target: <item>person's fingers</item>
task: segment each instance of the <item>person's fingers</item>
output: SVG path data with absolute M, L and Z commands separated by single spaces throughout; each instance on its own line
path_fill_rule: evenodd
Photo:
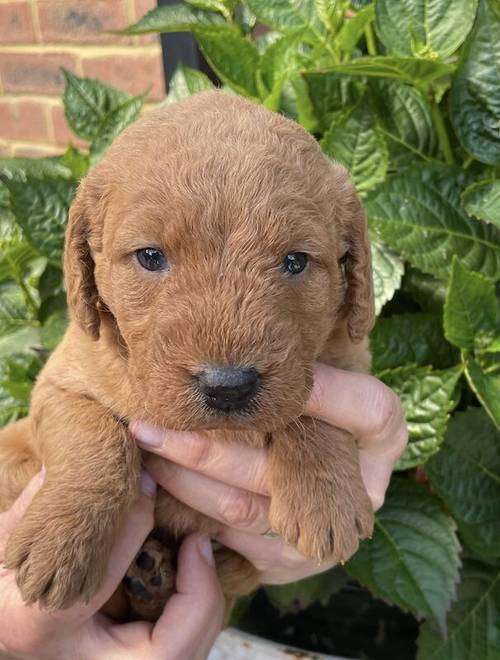
M 32 500 L 42 485 L 45 477 L 45 469 L 43 469 L 33 477 L 8 511 L 4 513 L 0 514 L 0 561 L 1 561 L 7 540 L 15 527 L 21 519 Z
M 349 431 L 356 438 L 360 452 L 360 467 L 364 483 L 373 505 L 375 512 L 382 506 L 385 494 L 394 466 L 406 447 L 408 436 L 408 432 L 401 403 L 396 394 L 379 380 L 369 375 L 345 371 L 319 364 L 315 368 L 314 385 L 305 412 L 332 425 Z
M 270 538 L 223 526 L 213 537 L 223 545 L 246 557 L 259 571 L 261 583 L 270 584 L 283 584 L 302 579 L 329 569 L 334 565 L 335 561 L 327 561 L 320 564 L 314 560 L 309 560 L 299 553 L 297 549 L 287 544 L 280 537 Z
M 178 569 L 176 579 L 176 593 L 169 599 L 161 616 L 152 632 L 153 648 L 163 652 L 162 658 L 188 658 L 192 660 L 201 660 L 206 658 L 223 624 L 225 604 L 223 593 L 217 575 L 210 540 L 206 535 L 193 534 L 185 539 L 180 549 L 178 560 Z
M 130 424 L 130 429 L 142 448 L 189 469 L 198 472 L 222 482 L 247 490 L 265 495 L 270 493 L 267 481 L 267 453 L 265 449 L 252 448 L 242 444 L 227 444 L 216 442 L 211 439 L 200 434 L 186 431 L 172 431 L 149 426 L 138 422 Z
M 176 498 L 196 510 L 226 525 L 243 529 L 257 533 L 263 533 L 269 529 L 269 522 L 268 518 L 270 501 L 268 497 L 222 483 L 197 472 L 182 467 L 157 456 L 151 455 L 145 459 L 145 466 L 159 484 Z

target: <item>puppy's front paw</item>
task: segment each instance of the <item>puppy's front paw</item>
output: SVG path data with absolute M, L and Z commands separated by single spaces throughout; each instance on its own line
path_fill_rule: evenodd
M 34 501 L 22 520 L 15 529 L 7 544 L 5 562 L 6 567 L 17 571 L 17 583 L 25 602 L 30 605 L 38 601 L 41 606 L 52 609 L 61 609 L 69 606 L 79 599 L 87 600 L 95 593 L 103 578 L 110 547 L 109 526 L 106 531 L 106 522 L 92 526 L 92 520 L 67 514 L 62 506 L 57 513 Z
M 371 503 L 362 485 L 357 488 L 351 484 L 351 488 L 343 490 L 332 480 L 322 479 L 315 482 L 308 491 L 299 488 L 296 492 L 273 493 L 270 511 L 271 528 L 281 536 L 289 544 L 294 546 L 306 557 L 321 562 L 329 559 L 338 562 L 344 562 L 358 550 L 359 540 L 372 536 L 374 517 Z

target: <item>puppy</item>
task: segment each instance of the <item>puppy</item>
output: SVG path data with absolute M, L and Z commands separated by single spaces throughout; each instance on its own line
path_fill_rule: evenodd
M 29 418 L 8 427 L 0 435 L 0 509 L 6 509 L 42 464 L 46 467 L 45 481 L 7 545 L 6 566 L 17 571 L 17 582 L 26 602 L 64 609 L 78 599 L 89 599 L 100 585 L 116 533 L 137 493 L 141 456 L 126 424 L 137 418 L 164 428 L 193 430 L 226 442 L 238 441 L 270 449 L 271 528 L 310 559 L 346 561 L 373 529 L 373 512 L 361 478 L 355 441 L 345 432 L 301 414 L 311 389 L 314 361 L 365 372 L 371 363 L 366 338 L 374 319 L 370 252 L 362 206 L 344 168 L 326 158 L 313 138 L 297 124 L 248 101 L 217 90 L 199 94 L 172 106 L 155 110 L 124 131 L 80 185 L 70 211 L 64 262 L 71 326 L 39 376 L 33 393 Z M 161 491 L 157 499 L 154 532 L 105 611 L 116 618 L 140 617 L 155 620 L 171 590 L 176 547 L 183 536 L 194 530 L 213 531 L 215 523 Z M 221 583 L 228 597 L 248 592 L 259 584 L 258 572 L 238 554 L 223 548 L 217 555 Z

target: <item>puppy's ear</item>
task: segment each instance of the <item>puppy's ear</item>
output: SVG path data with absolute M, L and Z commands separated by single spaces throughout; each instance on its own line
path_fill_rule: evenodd
M 357 343 L 367 336 L 373 327 L 375 318 L 371 253 L 366 220 L 360 199 L 353 184 L 346 173 L 345 177 L 343 202 L 341 212 L 341 225 L 344 229 L 345 245 L 347 249 L 341 257 L 347 286 L 344 305 L 349 335 L 353 342 Z
M 68 304 L 71 315 L 81 328 L 94 339 L 99 339 L 100 318 L 98 310 L 98 304 L 99 298 L 94 276 L 94 264 L 89 243 L 89 239 L 91 227 L 90 212 L 87 197 L 86 184 L 84 180 L 80 185 L 70 208 L 68 227 L 66 233 L 64 256 L 64 273 Z

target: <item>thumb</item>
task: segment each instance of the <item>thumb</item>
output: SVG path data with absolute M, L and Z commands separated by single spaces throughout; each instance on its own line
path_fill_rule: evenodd
M 177 593 L 170 598 L 152 634 L 153 647 L 173 658 L 189 658 L 195 660 L 206 658 L 221 629 L 224 619 L 225 601 L 216 571 L 210 539 L 205 535 L 193 534 L 186 538 L 179 551 L 176 585 Z
M 42 485 L 45 477 L 45 468 L 41 468 L 43 469 L 33 477 L 19 496 L 12 505 L 10 509 L 0 515 L 0 559 L 3 559 L 3 552 L 8 539 L 13 530 L 22 518 L 32 500 Z

